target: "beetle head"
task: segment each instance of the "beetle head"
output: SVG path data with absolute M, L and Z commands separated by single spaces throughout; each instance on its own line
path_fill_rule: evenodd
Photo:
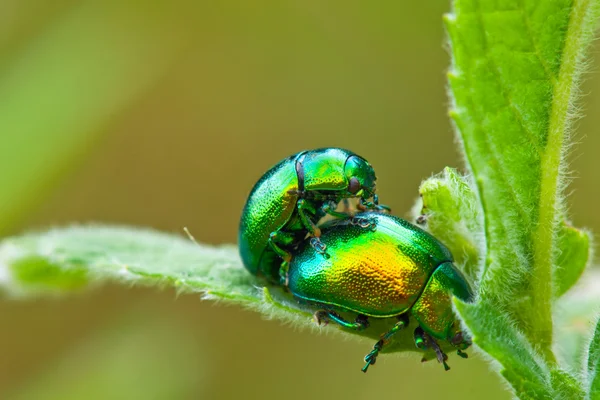
M 370 198 L 374 196 L 375 192 L 375 184 L 376 178 L 374 170 L 368 161 L 357 155 L 352 155 L 347 158 L 344 167 L 344 174 L 348 181 L 348 186 L 347 191 L 353 196 L 365 198 Z

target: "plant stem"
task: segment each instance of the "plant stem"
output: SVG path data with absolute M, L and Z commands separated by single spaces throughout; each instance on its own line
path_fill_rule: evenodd
M 532 270 L 534 290 L 532 290 L 531 309 L 538 311 L 531 314 L 532 319 L 526 327 L 530 330 L 526 336 L 537 338 L 536 346 L 548 362 L 556 363 L 551 349 L 552 341 L 552 317 L 551 313 L 552 287 L 552 266 L 554 262 L 554 245 L 556 241 L 556 226 L 559 220 L 558 200 L 560 195 L 559 185 L 561 185 L 561 163 L 563 159 L 563 146 L 569 123 L 569 111 L 571 103 L 573 82 L 578 72 L 577 68 L 581 55 L 586 28 L 586 17 L 590 4 L 589 0 L 575 0 L 571 14 L 558 79 L 553 90 L 553 96 L 546 148 L 541 159 L 541 190 L 538 226 L 536 230 L 537 240 L 535 240 L 533 272 Z

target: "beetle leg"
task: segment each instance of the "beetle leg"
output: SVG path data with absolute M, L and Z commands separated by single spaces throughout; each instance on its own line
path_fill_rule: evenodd
M 367 202 L 364 198 L 361 197 L 356 205 L 357 209 L 362 212 L 367 211 L 369 208 L 369 203 L 371 202 Z
M 375 208 L 376 211 L 386 213 L 391 213 L 391 209 L 389 206 L 381 204 L 379 204 L 379 199 L 377 194 L 376 193 L 373 197 L 374 200 L 373 201 Z
M 457 349 L 457 355 L 461 357 L 462 358 L 466 358 L 464 359 L 468 358 L 468 354 L 459 349 Z
M 326 253 L 326 245 L 323 243 L 317 238 L 314 237 L 310 239 L 310 245 L 319 253 L 325 256 L 325 258 L 329 258 L 329 257 Z
M 437 342 L 432 338 L 431 339 L 431 345 L 435 351 L 438 362 L 443 364 L 444 368 L 447 372 L 450 368 L 447 363 L 448 356 L 443 352 Z
M 389 343 L 390 338 L 394 335 L 399 331 L 407 327 L 409 322 L 408 317 L 403 314 L 398 317 L 399 321 L 387 332 L 383 335 L 379 341 L 375 343 L 371 352 L 365 356 L 364 360 L 366 363 L 362 370 L 362 371 L 366 373 L 370 365 L 374 365 L 376 361 L 377 357 L 379 353 L 386 344 Z
M 377 223 L 375 219 L 374 218 L 360 217 L 353 217 L 350 221 L 351 224 L 358 226 L 363 229 L 369 229 L 373 231 L 375 231 L 377 227 Z
M 315 241 L 311 240 L 311 244 L 315 250 L 321 254 L 325 253 L 326 245 L 320 242 L 321 231 L 319 227 L 313 222 L 308 213 L 316 214 L 316 211 L 312 205 L 304 199 L 298 199 L 297 206 L 298 214 L 303 225 L 316 240 Z
M 386 205 L 376 205 L 375 207 L 375 211 L 383 213 L 390 214 L 391 212 L 391 207 L 390 207 Z
M 344 211 L 340 212 L 341 211 L 336 211 L 337 205 L 334 201 L 329 201 L 324 204 L 321 208 L 322 213 L 327 214 L 339 219 L 343 219 L 348 218 L 353 216 L 353 213 Z
M 375 194 L 373 202 L 367 200 L 361 197 L 356 207 L 361 211 L 371 210 L 382 213 L 390 213 L 392 209 L 388 206 L 379 204 L 378 196 Z
M 328 325 L 329 321 L 327 317 L 327 312 L 322 310 L 318 310 L 320 311 L 316 311 L 313 315 L 313 318 L 318 326 L 324 325 L 322 326 L 324 326 Z
M 414 332 L 415 344 L 418 348 L 422 350 L 433 349 L 436 354 L 436 357 L 439 363 L 443 364 L 445 370 L 448 371 L 450 368 L 446 362 L 448 357 L 442 350 L 439 345 L 435 340 L 435 339 L 425 332 L 423 330 L 421 327 L 417 327 Z
M 281 264 L 279 272 L 281 282 L 286 288 L 288 285 L 288 275 L 289 265 L 291 261 L 292 257 L 291 253 L 279 245 L 288 246 L 292 243 L 294 236 L 285 232 L 278 231 L 276 232 L 272 232 L 269 237 L 268 243 L 273 250 L 277 255 L 283 259 L 283 261 Z
M 289 267 L 291 258 L 291 254 L 290 256 L 290 260 L 285 260 L 281 263 L 279 271 L 280 280 L 280 284 L 287 288 L 289 283 Z
M 345 328 L 357 330 L 358 331 L 366 329 L 369 325 L 368 319 L 365 315 L 360 314 L 356 317 L 355 322 L 350 322 L 346 320 L 341 316 L 335 312 L 331 311 L 323 310 L 315 312 L 314 317 L 319 325 L 325 324 L 329 321 L 333 321 Z

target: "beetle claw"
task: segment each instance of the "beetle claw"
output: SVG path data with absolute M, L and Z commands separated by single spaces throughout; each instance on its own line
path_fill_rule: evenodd
M 439 363 L 443 364 L 445 370 L 448 371 L 450 368 L 446 362 L 448 358 L 447 354 L 444 353 L 438 344 L 433 338 L 429 337 L 429 341 L 431 346 L 435 352 L 436 354 L 437 359 Z
M 310 245 L 320 254 L 325 255 L 327 246 L 323 243 L 321 241 L 318 237 L 314 237 L 310 239 Z
M 355 217 L 351 219 L 351 224 L 355 225 L 363 229 L 371 229 L 369 230 L 375 231 L 377 226 L 377 222 L 373 219 L 371 218 L 359 217 Z
M 457 355 L 461 357 L 462 358 L 466 359 L 468 358 L 468 354 L 459 349 L 457 349 Z
M 416 347 L 422 350 L 433 349 L 436 355 L 436 359 L 443 365 L 445 370 L 448 371 L 450 368 L 447 363 L 448 357 L 443 351 L 438 344 L 435 339 L 425 332 L 419 327 L 414 331 L 415 339 L 415 343 Z M 422 359 L 421 362 L 425 362 L 428 361 L 426 354 Z M 467 353 L 461 353 L 465 355 Z
M 377 358 L 378 355 L 382 348 L 383 348 L 384 342 L 383 340 L 379 340 L 374 346 L 373 350 L 368 354 L 365 356 L 364 361 L 366 362 L 365 366 L 361 369 L 363 371 L 362 372 L 366 373 L 370 365 L 375 365 Z

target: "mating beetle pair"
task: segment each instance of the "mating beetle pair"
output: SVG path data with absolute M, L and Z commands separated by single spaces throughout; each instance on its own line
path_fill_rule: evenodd
M 384 334 L 365 358 L 364 372 L 375 362 L 379 353 L 395 334 L 408 326 L 409 315 L 420 325 L 414 330 L 414 342 L 421 350 L 433 350 L 438 360 L 447 370 L 446 357 L 436 340 L 447 341 L 461 356 L 467 357 L 462 351 L 471 344 L 464 336 L 452 311 L 450 294 L 469 302 L 473 295 L 468 283 L 452 263 L 452 256 L 447 248 L 431 235 L 401 219 L 385 213 L 390 209 L 378 204 L 375 188 L 375 173 L 370 164 L 360 156 L 342 149 L 327 148 L 298 153 L 278 163 L 259 180 L 250 194 L 241 218 L 239 234 L 240 253 L 245 266 L 252 273 L 284 286 L 299 301 L 314 307 L 317 322 L 333 321 L 346 328 L 360 330 L 369 327 L 369 318 L 396 318 L 397 322 Z M 337 205 L 349 198 L 358 198 L 355 208 L 337 212 Z M 342 317 L 342 312 L 356 315 L 354 322 Z M 333 220 L 323 223 L 319 221 L 328 214 Z
M 323 252 L 319 238 L 320 230 L 316 223 L 327 214 L 342 219 L 349 215 L 335 211 L 338 203 L 343 199 L 354 197 L 362 199 L 358 206 L 362 208 L 378 208 L 375 193 L 375 174 L 370 164 L 363 158 L 351 152 L 335 148 L 327 148 L 310 151 L 304 151 L 284 159 L 264 174 L 251 191 L 241 217 L 239 233 L 239 243 L 240 253 L 245 266 L 251 273 L 263 276 L 270 280 L 287 285 L 287 272 L 292 256 L 291 250 L 309 234 L 313 237 L 312 245 Z M 375 204 L 365 201 L 373 196 Z

